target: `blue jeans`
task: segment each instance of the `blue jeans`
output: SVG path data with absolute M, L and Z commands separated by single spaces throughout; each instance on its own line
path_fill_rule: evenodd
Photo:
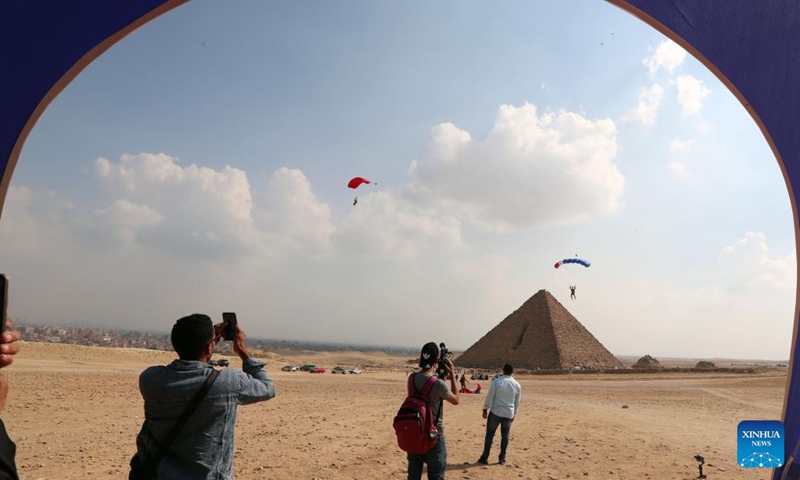
M 495 434 L 498 426 L 501 426 L 501 451 L 499 457 L 499 461 L 505 461 L 507 448 L 509 442 L 510 430 L 513 419 L 506 418 L 498 416 L 490 412 L 488 416 L 484 447 L 481 459 L 488 461 L 489 456 Z
M 444 480 L 446 468 L 446 459 L 447 455 L 444 434 L 441 430 L 437 442 L 431 450 L 425 454 L 407 454 L 408 464 L 408 480 L 420 480 L 422 477 L 423 465 L 427 463 L 428 471 L 427 476 L 428 480 Z

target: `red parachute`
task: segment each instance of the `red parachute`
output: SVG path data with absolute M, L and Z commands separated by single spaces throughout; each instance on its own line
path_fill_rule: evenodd
M 357 188 L 361 185 L 367 183 L 365 184 L 370 184 L 371 182 L 369 180 L 362 177 L 355 177 L 348 182 L 348 187 L 352 189 L 356 189 Z

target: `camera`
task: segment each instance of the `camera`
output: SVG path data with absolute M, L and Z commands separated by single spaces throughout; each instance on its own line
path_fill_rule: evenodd
M 436 374 L 437 377 L 443 380 L 447 380 L 449 376 L 446 366 L 446 360 L 451 360 L 453 356 L 452 352 L 448 350 L 444 342 L 439 344 L 440 354 L 439 352 L 438 366 Z
M 706 479 L 707 477 L 703 472 L 703 464 L 705 463 L 705 459 L 702 455 L 696 454 L 695 456 L 694 454 L 694 459 L 698 462 L 699 474 L 697 478 L 700 479 Z

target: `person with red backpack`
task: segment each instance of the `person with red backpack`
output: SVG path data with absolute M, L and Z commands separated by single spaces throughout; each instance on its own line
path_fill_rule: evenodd
M 419 364 L 420 370 L 409 375 L 407 385 L 408 395 L 393 421 L 400 448 L 407 452 L 408 466 L 408 480 L 421 480 L 424 464 L 428 469 L 427 476 L 428 480 L 444 480 L 447 460 L 443 421 L 443 400 L 458 406 L 459 400 L 453 363 L 448 359 L 443 360 L 451 386 L 434 374 L 440 361 L 440 350 L 436 343 L 430 342 L 423 346 L 420 356 Z

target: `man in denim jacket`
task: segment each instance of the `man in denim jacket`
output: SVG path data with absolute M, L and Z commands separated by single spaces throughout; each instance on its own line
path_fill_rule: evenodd
M 233 349 L 243 361 L 242 370 L 222 369 L 213 385 L 158 464 L 150 478 L 190 480 L 233 480 L 232 459 L 237 406 L 268 400 L 276 395 L 273 383 L 263 368 L 264 364 L 250 357 L 245 345 L 245 333 L 237 326 L 237 333 L 233 341 Z M 144 400 L 145 420 L 137 439 L 137 454 L 142 464 L 155 454 L 161 441 L 166 437 L 191 400 L 200 389 L 213 369 L 208 363 L 222 334 L 223 324 L 213 325 L 208 315 L 194 314 L 178 320 L 172 329 L 171 340 L 174 348 L 180 358 L 165 366 L 148 367 L 139 377 L 139 387 Z

